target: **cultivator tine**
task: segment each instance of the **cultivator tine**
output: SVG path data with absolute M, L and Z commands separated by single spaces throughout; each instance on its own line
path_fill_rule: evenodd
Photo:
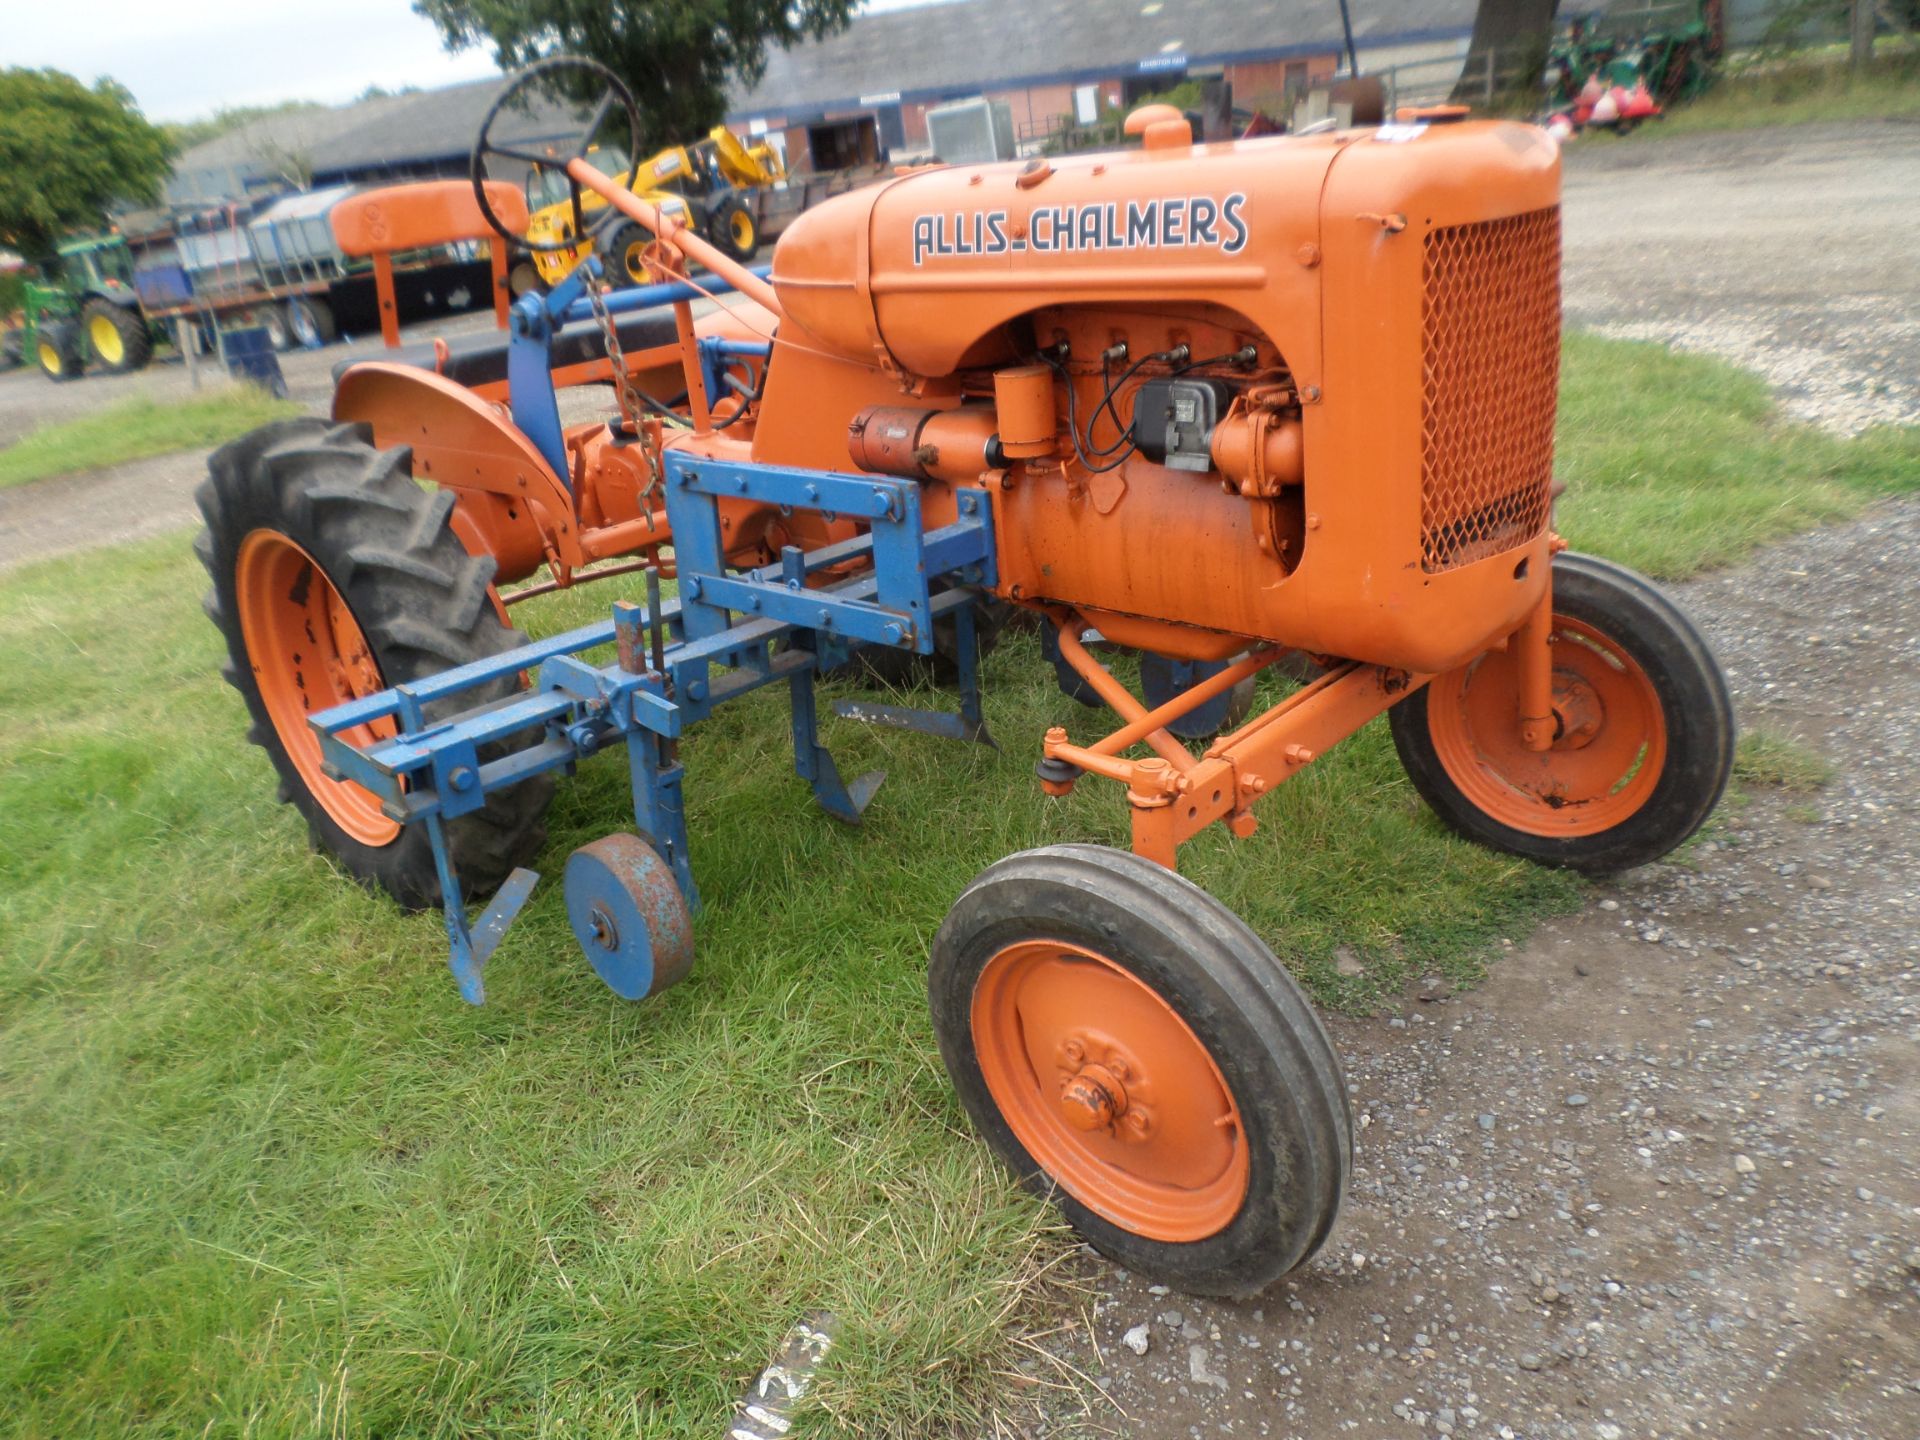
M 906 730 L 937 737 L 980 743 L 996 750 L 1000 748 L 985 726 L 981 698 L 975 607 L 970 602 L 954 609 L 960 704 L 959 713 L 923 709 L 857 700 L 835 701 L 834 713 L 841 718 Z
M 977 742 L 998 749 L 998 745 L 977 718 L 971 719 L 964 714 L 854 700 L 841 700 L 834 703 L 834 713 L 841 718 L 916 732 L 940 738 Z
M 849 786 L 843 780 L 831 753 L 818 741 L 812 670 L 800 670 L 789 679 L 796 772 L 810 783 L 818 803 L 828 814 L 849 824 L 857 824 L 886 775 L 878 770 L 861 775 Z
M 524 867 L 517 867 L 496 893 L 492 901 L 472 929 L 474 962 L 477 968 L 483 968 L 528 899 L 540 877 L 538 873 Z
M 485 1002 L 483 969 L 531 894 L 539 878 L 538 873 L 524 867 L 515 868 L 475 923 L 469 924 L 463 890 L 452 864 L 442 820 L 431 815 L 426 822 L 441 886 L 444 921 L 450 942 L 449 965 L 463 999 L 474 1006 Z

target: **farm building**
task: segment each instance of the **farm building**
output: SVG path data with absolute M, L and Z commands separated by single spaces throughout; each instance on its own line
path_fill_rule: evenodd
M 1344 41 L 1338 0 L 1284 0 L 1260 4 L 1199 0 L 946 0 L 925 6 L 865 14 L 839 35 L 770 54 L 763 80 L 737 94 L 728 120 L 738 130 L 774 137 L 794 170 L 829 170 L 928 147 L 926 112 L 946 101 L 983 95 L 1009 104 L 1016 142 L 1030 144 L 1193 78 L 1222 76 L 1232 87 L 1236 105 L 1285 116 L 1295 95 L 1344 68 Z M 1362 68 L 1372 73 L 1394 65 L 1424 69 L 1421 88 L 1443 95 L 1458 74 L 1475 10 L 1474 0 L 1399 0 L 1373 6 L 1361 2 L 1351 8 Z

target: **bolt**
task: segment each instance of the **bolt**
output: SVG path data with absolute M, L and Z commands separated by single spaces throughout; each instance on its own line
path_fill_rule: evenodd
M 458 766 L 449 775 L 449 784 L 454 790 L 463 792 L 472 788 L 476 779 L 475 773 L 471 767 Z
M 903 626 L 897 622 L 890 622 L 884 626 L 883 633 L 888 642 L 895 645 L 904 644 L 906 639 L 906 632 Z
M 1116 1053 L 1110 1056 L 1107 1062 L 1107 1068 L 1117 1079 L 1124 1081 L 1130 1078 L 1131 1072 L 1129 1066 L 1123 1057 Z
M 1152 1124 L 1152 1118 L 1150 1112 L 1138 1106 L 1132 1106 L 1125 1117 L 1127 1128 L 1134 1138 L 1143 1139 L 1149 1134 Z
M 701 580 L 697 577 L 687 577 L 683 583 L 683 587 L 690 598 L 698 598 L 701 593 Z
M 1312 749 L 1296 743 L 1285 746 L 1284 757 L 1289 764 L 1304 765 L 1315 759 L 1316 753 Z
M 1078 1065 L 1084 1060 L 1085 1054 L 1084 1046 L 1078 1039 L 1069 1039 L 1063 1044 L 1062 1053 L 1069 1064 Z

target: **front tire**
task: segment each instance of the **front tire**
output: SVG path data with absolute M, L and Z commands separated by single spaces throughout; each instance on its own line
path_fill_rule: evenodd
M 264 748 L 278 773 L 281 797 L 305 816 L 313 844 L 368 887 L 379 886 L 409 910 L 441 903 L 440 887 L 425 826 L 401 827 L 358 785 L 325 777 L 309 716 L 335 704 L 502 652 L 521 638 L 500 619 L 489 591 L 493 560 L 469 555 L 451 530 L 452 494 L 424 490 L 411 478 L 409 449 L 375 450 L 369 429 L 303 418 L 265 426 L 215 452 L 196 498 L 207 524 L 194 545 L 213 582 L 204 606 L 228 645 L 223 677 L 241 693 L 251 718 L 248 739 Z M 446 823 L 457 873 L 469 898 L 492 891 L 543 845 L 552 781 L 543 776 L 492 796 L 484 808 Z M 507 678 L 438 707 L 443 711 L 512 696 L 516 684 Z M 354 739 L 359 743 L 394 733 L 387 720 Z
M 85 371 L 85 359 L 80 326 L 72 321 L 41 322 L 36 334 L 36 359 L 44 374 L 55 383 L 67 383 L 83 378 Z
M 604 276 L 609 283 L 618 288 L 644 284 L 648 278 L 644 260 L 646 250 L 653 241 L 652 234 L 635 222 L 628 221 L 614 227 L 606 237 L 604 245 L 597 240 L 594 247 L 600 255 Z
M 1311 1257 L 1328 1238 L 1341 1204 L 1351 1163 L 1352 1123 L 1339 1061 L 1302 990 L 1265 944 L 1223 904 L 1176 874 L 1130 853 L 1086 844 L 1025 851 L 991 866 L 960 896 L 934 941 L 927 984 L 941 1054 L 965 1109 L 986 1142 L 1026 1186 L 1054 1200 L 1076 1230 L 1101 1251 L 1135 1272 L 1195 1294 L 1254 1294 Z
M 751 261 L 757 253 L 759 241 L 757 224 L 749 207 L 738 194 L 727 194 L 714 203 L 708 213 L 708 239 L 733 259 L 743 264 Z
M 1642 576 L 1602 559 L 1568 552 L 1554 558 L 1552 579 L 1555 742 L 1546 752 L 1528 751 L 1519 741 L 1517 678 L 1510 653 L 1495 650 L 1433 681 L 1389 712 L 1392 734 L 1403 765 L 1419 794 L 1449 828 L 1480 844 L 1535 861 L 1600 875 L 1658 860 L 1696 833 L 1719 801 L 1731 773 L 1737 729 L 1727 685 L 1704 639 L 1681 611 Z

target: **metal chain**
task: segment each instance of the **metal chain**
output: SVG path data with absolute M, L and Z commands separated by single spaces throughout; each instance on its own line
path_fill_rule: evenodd
M 621 414 L 647 458 L 650 480 L 639 496 L 642 513 L 648 521 L 649 529 L 653 529 L 654 498 L 660 493 L 663 483 L 663 471 L 657 443 L 647 425 L 643 423 L 644 405 L 630 375 L 616 329 L 599 284 L 590 280 L 587 290 L 593 312 L 602 334 L 606 354 L 611 364 Z

